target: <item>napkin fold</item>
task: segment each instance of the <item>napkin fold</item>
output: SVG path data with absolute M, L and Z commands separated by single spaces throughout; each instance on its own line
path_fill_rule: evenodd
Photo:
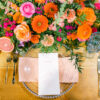
M 38 58 L 24 57 L 20 57 L 19 60 L 19 81 L 22 82 L 38 82 Z M 77 68 L 75 68 L 74 63 L 74 59 L 73 61 L 69 60 L 69 57 L 65 57 L 63 58 L 59 58 L 59 81 L 62 83 L 73 83 L 78 82 L 79 76 L 79 74 Z

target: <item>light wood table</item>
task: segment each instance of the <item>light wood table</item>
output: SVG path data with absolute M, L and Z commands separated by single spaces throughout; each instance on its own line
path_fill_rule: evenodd
M 72 87 L 72 89 L 63 96 L 59 98 L 55 99 L 56 100 L 100 100 L 99 96 L 98 95 L 98 82 L 97 65 L 97 55 L 98 57 L 97 53 L 92 59 L 87 59 L 86 57 L 82 63 L 83 70 L 82 74 L 79 75 L 79 82 Z M 42 99 L 41 99 L 33 95 L 29 92 L 26 89 L 23 85 L 23 84 L 18 82 L 18 76 L 17 78 L 18 74 L 16 77 L 16 82 L 13 86 L 12 82 L 13 68 L 12 62 L 9 66 L 11 67 L 9 67 L 8 76 L 8 81 L 6 85 L 5 82 L 5 77 L 6 67 L 7 65 L 6 60 L 8 53 L 0 53 L 0 100 L 44 100 Z

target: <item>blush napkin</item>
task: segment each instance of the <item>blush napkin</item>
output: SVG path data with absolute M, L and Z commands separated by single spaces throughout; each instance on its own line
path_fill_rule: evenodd
M 38 82 L 38 58 L 24 57 L 20 57 L 19 60 L 19 81 L 22 82 Z M 75 68 L 74 64 L 74 60 L 72 61 L 69 60 L 69 57 L 65 57 L 63 58 L 59 58 L 59 81 L 62 83 L 73 83 L 78 82 L 79 76 L 79 74 L 77 68 Z

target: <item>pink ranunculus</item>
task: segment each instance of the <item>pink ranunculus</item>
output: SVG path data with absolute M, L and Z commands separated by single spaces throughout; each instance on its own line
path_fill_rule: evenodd
M 100 3 L 95 3 L 94 5 L 98 11 L 99 9 L 100 11 Z
M 34 5 L 30 2 L 26 2 L 22 4 L 20 8 L 20 10 L 22 14 L 22 16 L 26 17 L 27 18 L 31 18 L 34 13 L 35 13 L 35 9 Z

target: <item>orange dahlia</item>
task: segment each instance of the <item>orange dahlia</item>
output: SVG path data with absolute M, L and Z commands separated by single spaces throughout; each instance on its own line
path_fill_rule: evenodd
M 93 24 L 96 20 L 96 16 L 94 10 L 92 8 L 84 7 L 83 9 L 79 9 L 77 12 L 77 13 L 80 17 L 83 13 L 84 14 L 86 15 L 86 20 L 81 24 L 85 23 L 86 24 L 93 25 Z
M 77 35 L 78 38 L 82 40 L 86 40 L 91 36 L 92 32 L 92 28 L 87 24 L 83 24 L 83 25 L 78 26 Z
M 41 4 L 45 3 L 45 0 L 36 0 L 34 1 Z
M 58 6 L 56 4 L 52 3 L 47 3 L 44 7 L 44 11 L 46 16 L 50 18 L 54 18 L 54 16 L 58 11 Z
M 31 23 L 32 27 L 35 32 L 40 33 L 46 31 L 48 27 L 48 20 L 45 16 L 41 15 L 38 15 L 33 18 Z

